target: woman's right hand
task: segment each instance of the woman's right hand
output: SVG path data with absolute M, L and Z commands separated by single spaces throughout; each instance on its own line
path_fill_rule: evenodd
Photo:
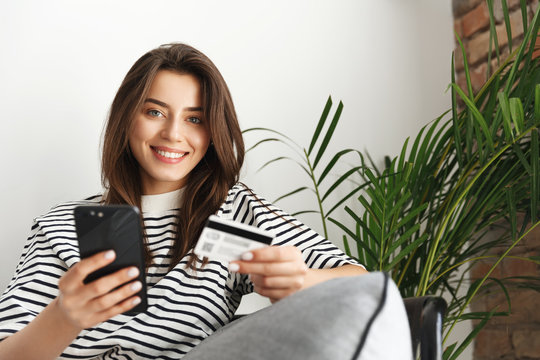
M 87 284 L 82 281 L 91 273 L 114 261 L 115 257 L 114 251 L 110 250 L 98 253 L 82 260 L 69 269 L 59 280 L 59 294 L 56 300 L 57 309 L 71 326 L 81 330 L 92 327 L 114 316 L 122 313 L 136 306 L 142 300 L 137 296 L 133 296 L 140 290 L 142 285 L 140 281 L 129 281 L 135 279 L 139 274 L 139 270 L 135 267 L 130 267 L 119 270 L 109 275 L 102 277 Z M 115 290 L 111 291 L 122 284 L 126 284 Z

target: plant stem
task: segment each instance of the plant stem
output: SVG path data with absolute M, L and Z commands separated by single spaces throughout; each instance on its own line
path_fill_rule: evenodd
M 307 151 L 304 148 L 304 153 L 305 157 L 308 167 L 309 171 L 309 175 L 313 183 L 315 195 L 316 195 L 318 205 L 322 223 L 323 227 L 324 236 L 327 240 L 328 238 L 328 234 L 327 230 L 326 221 L 322 204 L 321 196 L 320 195 L 319 190 L 315 177 L 314 170 L 311 164 Z

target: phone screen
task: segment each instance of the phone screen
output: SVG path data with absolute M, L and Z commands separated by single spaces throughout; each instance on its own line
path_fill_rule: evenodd
M 141 291 L 137 294 L 143 300 L 134 308 L 125 313 L 134 314 L 145 311 L 147 307 L 145 272 L 142 231 L 139 210 L 135 207 L 127 205 L 97 205 L 95 206 L 77 206 L 74 211 L 76 228 L 81 259 L 91 256 L 99 252 L 112 249 L 117 254 L 114 262 L 88 275 L 84 282 L 87 283 L 126 267 L 135 266 L 139 269 L 139 280 L 143 285 Z

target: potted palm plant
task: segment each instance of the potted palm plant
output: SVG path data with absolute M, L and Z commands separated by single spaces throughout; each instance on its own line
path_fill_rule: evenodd
M 445 359 L 456 359 L 491 317 L 509 313 L 500 309 L 474 313 L 467 310 L 470 302 L 489 286 L 498 286 L 505 294 L 512 281 L 492 280 L 491 273 L 519 242 L 540 224 L 540 162 L 539 158 L 540 94 L 540 60 L 532 56 L 540 23 L 538 9 L 527 27 L 522 42 L 492 74 L 478 93 L 473 94 L 465 51 L 461 44 L 467 88 L 459 88 L 454 77 L 454 64 L 452 60 L 451 78 L 452 108 L 422 128 L 413 141 L 406 140 L 398 157 L 387 157 L 383 167 L 365 161 L 368 156 L 357 150 L 346 149 L 333 155 L 324 166 L 321 161 L 338 123 L 342 107 L 340 103 L 331 121 L 327 124 L 332 103 L 329 98 L 308 148 L 303 148 L 286 136 L 274 130 L 257 128 L 244 131 L 268 131 L 273 134 L 252 146 L 257 147 L 269 141 L 281 141 L 298 150 L 295 156 L 278 156 L 265 163 L 263 167 L 287 160 L 294 160 L 307 174 L 309 184 L 286 193 L 281 198 L 294 196 L 311 189 L 317 201 L 318 209 L 301 209 L 296 213 L 319 212 L 325 235 L 330 222 L 342 230 L 344 246 L 348 254 L 356 258 L 369 269 L 390 272 L 404 297 L 431 294 L 446 294 L 449 304 L 444 326 L 445 340 L 459 321 L 476 319 L 473 331 L 460 343 L 446 344 Z M 483 277 L 471 282 L 466 273 L 476 262 L 489 257 L 494 258 L 493 265 Z M 351 182 L 356 185 L 335 203 L 328 204 L 330 194 L 345 184 L 350 188 Z M 327 176 L 346 158 L 349 165 L 336 177 Z M 507 223 L 506 230 L 495 236 L 487 236 L 492 228 Z M 496 246 L 506 247 L 502 254 L 494 255 L 487 250 Z M 503 9 L 509 38 L 511 38 L 508 11 Z M 335 212 L 343 212 L 351 221 L 345 224 Z M 519 284 L 535 288 L 534 278 Z M 497 53 L 496 31 L 492 25 L 491 34 Z M 359 212 L 349 205 L 355 199 L 361 206 Z M 540 263 L 538 257 L 527 257 L 520 260 Z

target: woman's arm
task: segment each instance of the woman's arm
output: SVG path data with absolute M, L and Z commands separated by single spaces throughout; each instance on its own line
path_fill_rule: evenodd
M 90 327 L 128 310 L 135 306 L 141 300 L 133 294 L 140 290 L 140 283 L 132 282 L 114 291 L 110 291 L 139 275 L 137 268 L 122 269 L 110 275 L 103 277 L 88 284 L 82 283 L 87 275 L 113 261 L 115 257 L 114 252 L 106 251 L 95 255 L 79 262 L 70 269 L 59 279 L 59 295 L 33 320 L 21 330 L 0 342 L 0 359 L 56 359 L 83 329 Z
M 267 297 L 273 302 L 277 301 L 297 291 L 331 279 L 346 276 L 354 276 L 368 273 L 365 269 L 359 266 L 353 265 L 345 265 L 340 267 L 329 269 L 309 269 L 303 259 L 301 251 L 294 246 L 272 246 L 255 250 L 243 254 L 242 261 L 231 262 L 229 267 L 231 271 L 237 272 L 249 275 L 254 285 L 254 290 L 261 295 Z

